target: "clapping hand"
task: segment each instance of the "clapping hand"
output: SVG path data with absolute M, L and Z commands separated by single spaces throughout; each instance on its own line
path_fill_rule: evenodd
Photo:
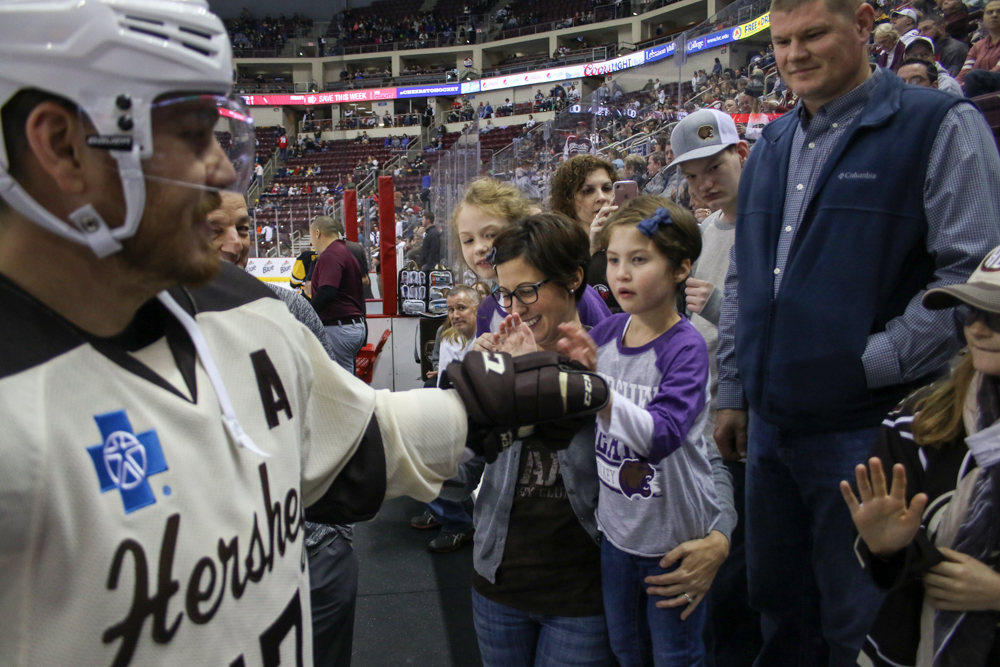
M 891 489 L 887 492 L 886 481 L 881 461 L 873 456 L 869 461 L 870 473 L 862 463 L 856 467 L 856 480 L 861 499 L 860 504 L 847 481 L 840 482 L 841 491 L 860 535 L 872 553 L 884 556 L 890 555 L 908 546 L 914 538 L 920 526 L 922 514 L 928 502 L 927 494 L 917 494 L 907 507 L 905 494 L 907 481 L 904 465 L 896 464 L 893 468 L 893 479 Z
M 518 356 L 537 351 L 538 349 L 531 329 L 522 321 L 519 315 L 515 313 L 506 317 L 501 323 L 497 334 L 499 343 L 498 351 L 509 353 L 513 356 Z
M 499 335 L 495 333 L 487 332 L 479 336 L 474 343 L 472 349 L 473 351 L 484 352 L 490 352 L 499 351 L 500 345 Z

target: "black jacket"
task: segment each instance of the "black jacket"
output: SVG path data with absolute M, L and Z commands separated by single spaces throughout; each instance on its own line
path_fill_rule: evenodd
M 422 271 L 431 271 L 441 260 L 441 232 L 434 224 L 426 229 L 421 250 L 419 263 Z
M 909 503 L 917 493 L 926 493 L 929 499 L 917 536 L 907 548 L 887 559 L 872 555 L 859 537 L 856 544 L 857 553 L 877 585 L 888 592 L 862 648 L 862 652 L 871 662 L 859 660 L 859 664 L 871 664 L 877 667 L 910 666 L 915 665 L 920 636 L 920 622 L 924 591 L 921 577 L 944 558 L 933 544 L 933 529 L 928 528 L 939 524 L 941 511 L 947 507 L 960 480 L 977 466 L 966 445 L 964 430 L 952 443 L 940 448 L 917 445 L 912 438 L 911 430 L 914 405 L 923 391 L 908 399 L 885 419 L 872 454 L 880 459 L 890 481 L 893 464 L 900 463 L 905 466 L 907 479 L 906 498 Z M 995 636 L 988 665 L 1000 665 L 1000 644 Z

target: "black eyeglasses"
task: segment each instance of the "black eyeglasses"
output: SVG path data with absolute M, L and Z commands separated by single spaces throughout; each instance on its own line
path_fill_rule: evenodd
M 522 305 L 529 305 L 538 301 L 538 290 L 552 279 L 546 279 L 534 284 L 520 286 L 511 292 L 498 286 L 492 293 L 493 298 L 505 309 L 512 307 L 515 297 Z
M 976 321 L 981 320 L 985 323 L 988 328 L 995 332 L 1000 333 L 1000 313 L 995 313 L 970 306 L 966 304 L 962 304 L 955 308 L 955 317 L 957 322 L 965 327 L 972 326 Z

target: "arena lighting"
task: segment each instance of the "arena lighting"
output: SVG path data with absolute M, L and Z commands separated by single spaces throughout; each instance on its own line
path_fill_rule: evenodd
M 460 84 L 447 84 L 359 90 L 345 92 L 286 95 L 242 95 L 246 106 L 321 105 L 405 98 L 431 97 L 443 95 L 471 94 L 530 85 L 544 84 L 585 77 L 605 75 L 657 61 L 674 55 L 674 43 L 670 42 L 608 60 L 550 69 L 464 82 Z M 753 36 L 769 28 L 769 12 L 742 25 L 689 39 L 686 45 L 687 55 L 718 47 Z

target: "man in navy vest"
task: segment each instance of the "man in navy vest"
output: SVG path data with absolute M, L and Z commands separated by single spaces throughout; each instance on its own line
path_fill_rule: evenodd
M 773 0 L 769 23 L 780 75 L 801 100 L 795 109 L 767 126 L 748 159 L 740 184 L 738 223 L 720 322 L 718 357 L 720 380 L 715 438 L 724 456 L 747 457 L 747 561 L 751 604 L 761 612 L 764 646 L 756 666 L 853 665 L 882 598 L 854 555 L 855 532 L 838 487 L 868 455 L 883 416 L 911 391 L 932 381 L 961 346 L 950 311 L 925 311 L 919 300 L 927 288 L 964 282 L 984 255 L 1000 241 L 1000 159 L 984 119 L 973 105 L 939 91 L 907 85 L 886 70 L 869 70 L 866 45 L 873 25 L 873 8 L 856 0 Z

